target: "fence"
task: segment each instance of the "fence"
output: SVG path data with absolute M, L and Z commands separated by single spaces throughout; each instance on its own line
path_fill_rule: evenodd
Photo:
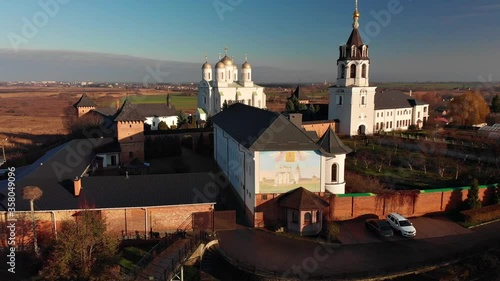
M 182 237 L 183 233 L 181 232 L 174 233 L 168 234 L 146 253 L 143 257 L 132 269 L 128 269 L 124 267 L 120 267 L 122 275 L 126 276 L 125 280 L 131 280 L 133 276 L 133 278 L 137 277 L 138 273 L 144 269 L 155 257 L 166 249 L 180 238 Z
M 419 216 L 432 213 L 437 213 L 450 212 L 459 209 L 462 203 L 466 200 L 468 191 L 471 186 L 448 188 L 421 190 L 415 194 L 412 193 L 408 195 L 396 193 L 389 196 L 377 196 L 371 193 L 355 194 L 341 194 L 330 197 L 330 220 L 349 220 L 369 214 L 373 214 L 382 217 L 391 212 L 397 212 L 407 216 Z M 479 197 L 482 201 L 483 205 L 488 205 L 491 200 L 493 188 L 499 184 L 479 185 Z
M 182 231 L 175 232 L 177 233 L 170 234 L 163 239 L 148 252 L 131 270 L 124 267 L 120 267 L 122 276 L 122 280 L 134 280 L 140 273 L 143 270 L 152 262 L 154 258 L 169 247 L 178 240 L 182 238 L 186 238 L 186 233 Z M 208 240 L 210 236 L 203 230 L 189 238 L 189 242 L 185 244 L 183 248 L 179 249 L 175 257 L 171 258 L 171 262 L 168 267 L 164 268 L 162 277 L 159 281 L 164 281 L 171 280 L 175 274 L 179 270 L 182 265 L 192 254 L 198 247 L 201 243 Z

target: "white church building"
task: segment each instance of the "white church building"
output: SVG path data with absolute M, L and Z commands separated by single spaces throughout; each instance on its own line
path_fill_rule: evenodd
M 224 103 L 228 105 L 236 103 L 241 103 L 255 107 L 265 109 L 266 107 L 266 95 L 264 92 L 264 88 L 254 83 L 252 79 L 252 68 L 245 55 L 245 61 L 241 67 L 241 72 L 239 75 L 239 70 L 233 59 L 227 56 L 227 48 L 225 48 L 225 55 L 222 59 L 219 53 L 219 60 L 215 66 L 215 73 L 210 63 L 208 63 L 207 58 L 202 66 L 202 79 L 199 84 L 197 99 L 197 116 L 198 120 L 205 120 L 209 117 L 214 115 L 222 110 Z
M 240 103 L 236 103 L 212 117 L 214 128 L 214 158 L 239 196 L 248 218 L 257 228 L 273 221 L 283 221 L 289 230 L 297 231 L 303 234 L 317 234 L 321 227 L 324 208 L 328 206 L 323 197 L 324 193 L 345 194 L 345 183 L 344 176 L 346 155 L 351 152 L 350 148 L 344 145 L 334 132 L 331 127 L 319 138 L 315 131 L 305 131 L 300 124 L 293 123 L 285 115 L 257 108 Z
M 337 130 L 340 134 L 349 135 L 367 135 L 382 131 L 405 130 L 409 129 L 411 125 L 421 128 L 428 118 L 429 114 L 428 109 L 429 105 L 401 92 L 392 91 L 376 92 L 376 87 L 372 87 L 369 82 L 370 74 L 369 46 L 363 43 L 359 29 L 359 14 L 356 0 L 356 8 L 353 16 L 354 22 L 351 34 L 345 45 L 339 47 L 339 58 L 337 62 L 337 84 L 329 89 L 329 120 L 334 120 L 337 124 Z

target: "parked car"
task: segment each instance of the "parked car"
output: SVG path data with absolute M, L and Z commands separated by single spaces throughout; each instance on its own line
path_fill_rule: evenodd
M 390 213 L 387 217 L 387 221 L 395 231 L 401 233 L 402 236 L 408 237 L 412 237 L 416 236 L 416 230 L 415 228 L 410 221 L 401 215 L 397 213 Z
M 369 219 L 365 221 L 365 225 L 367 229 L 382 237 L 392 237 L 393 235 L 393 231 L 391 225 L 385 220 L 371 219 Z

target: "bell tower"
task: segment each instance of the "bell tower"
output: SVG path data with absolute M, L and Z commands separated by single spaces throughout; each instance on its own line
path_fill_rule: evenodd
M 369 45 L 364 45 L 359 30 L 359 22 L 360 14 L 358 8 L 358 0 L 355 1 L 355 10 L 353 14 L 353 18 L 352 31 L 345 45 L 339 46 L 339 57 L 337 61 L 337 84 L 329 89 L 329 119 L 338 122 L 339 133 L 351 136 L 358 135 L 372 134 L 373 130 L 374 108 L 376 87 L 370 87 L 369 82 L 370 59 L 369 58 Z

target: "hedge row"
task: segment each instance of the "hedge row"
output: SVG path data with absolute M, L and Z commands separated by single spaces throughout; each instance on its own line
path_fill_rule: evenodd
M 476 209 L 474 209 L 463 211 L 460 212 L 463 218 L 464 222 L 469 224 L 474 225 L 495 220 L 500 218 L 500 204 L 495 204 L 497 205 L 492 205 Z

